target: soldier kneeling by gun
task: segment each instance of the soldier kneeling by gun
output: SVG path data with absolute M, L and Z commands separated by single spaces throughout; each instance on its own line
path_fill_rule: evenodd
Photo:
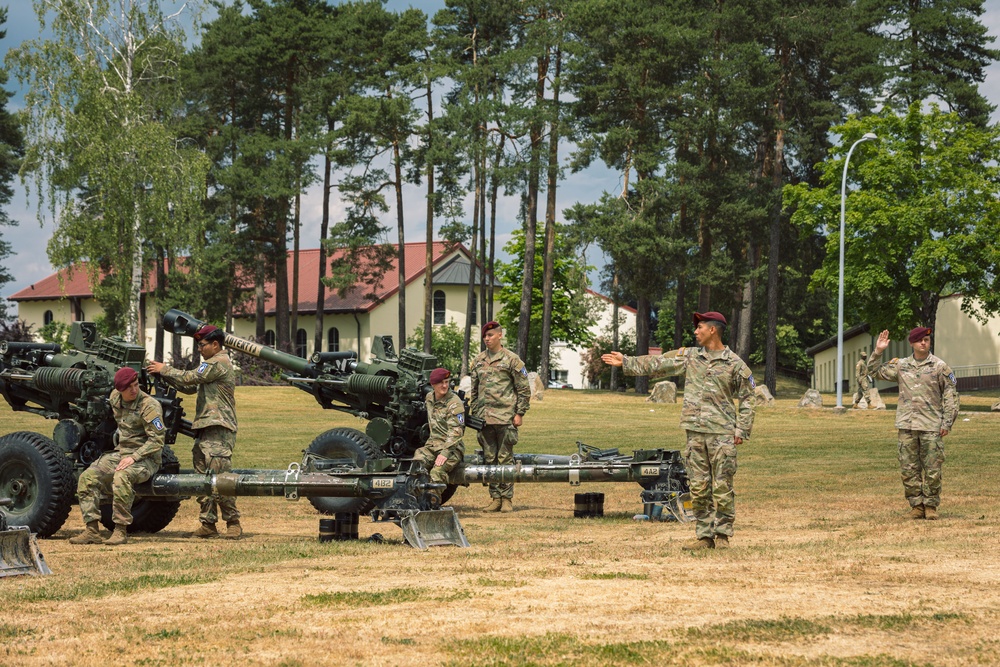
M 74 544 L 95 544 L 118 545 L 127 543 L 126 529 L 133 521 L 131 509 L 134 498 L 134 485 L 146 481 L 160 468 L 165 429 L 162 419 L 162 409 L 158 401 L 139 389 L 137 372 L 129 367 L 118 369 L 114 377 L 114 387 L 109 400 L 118 428 L 115 435 L 116 449 L 103 455 L 81 474 L 78 483 L 78 498 L 86 528 L 82 533 L 68 540 Z M 110 537 L 102 540 L 99 530 L 100 506 L 101 495 L 106 493 L 110 484 L 115 529 Z
M 436 368 L 430 374 L 429 379 L 432 389 L 425 398 L 430 434 L 426 444 L 414 452 L 414 457 L 428 470 L 431 481 L 436 484 L 446 485 L 451 471 L 463 460 L 464 454 L 465 408 L 462 400 L 451 390 L 449 380 L 451 372 L 444 368 Z M 432 508 L 436 509 L 441 503 L 441 488 L 429 490 L 428 496 Z

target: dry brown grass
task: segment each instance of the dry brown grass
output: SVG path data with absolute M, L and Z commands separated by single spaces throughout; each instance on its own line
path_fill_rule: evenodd
M 997 564 L 998 504 L 996 445 L 1000 414 L 967 412 L 947 440 L 942 517 L 938 522 L 908 521 L 896 468 L 893 414 L 797 410 L 791 398 L 759 412 L 753 438 L 740 449 L 736 534 L 731 551 L 687 554 L 678 547 L 694 533 L 689 525 L 639 523 L 630 519 L 640 508 L 637 485 L 590 485 L 606 494 L 605 519 L 573 520 L 573 492 L 565 485 L 522 485 L 516 491 L 514 516 L 479 513 L 488 496 L 482 487 L 462 489 L 453 498 L 472 548 L 409 549 L 396 528 L 361 521 L 361 538 L 382 531 L 388 543 L 317 543 L 318 517 L 307 502 L 289 503 L 279 499 L 242 499 L 246 540 L 193 542 L 183 536 L 197 524 L 195 503 L 186 502 L 174 523 L 160 534 L 135 537 L 126 547 L 74 547 L 64 540 L 82 527 L 78 512 L 43 549 L 55 576 L 0 580 L 0 665 L 195 664 L 313 665 L 806 665 L 871 666 L 1000 664 L 1000 568 Z M 578 440 L 606 447 L 680 447 L 679 405 L 651 406 L 634 396 L 552 390 L 529 412 L 518 449 L 523 452 L 570 452 Z M 285 388 L 240 389 L 241 430 L 236 467 L 284 468 L 321 430 L 359 422 L 318 408 L 306 394 Z M 0 430 L 50 430 L 52 423 L 3 409 Z M 996 397 L 966 395 L 962 406 L 985 411 Z M 186 444 L 177 449 L 183 463 L 190 460 Z

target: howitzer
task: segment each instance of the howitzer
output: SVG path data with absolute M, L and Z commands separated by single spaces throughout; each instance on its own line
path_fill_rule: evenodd
M 50 536 L 62 526 L 75 499 L 76 480 L 81 472 L 104 453 L 115 448 L 114 435 L 117 429 L 109 401 L 115 372 L 122 367 L 129 366 L 139 373 L 142 388 L 160 402 L 164 414 L 165 444 L 174 444 L 178 433 L 193 434 L 175 390 L 152 379 L 144 370 L 145 349 L 116 337 L 100 337 L 93 322 L 74 322 L 71 327 L 67 349 L 52 343 L 14 342 L 0 341 L 0 392 L 14 411 L 28 412 L 57 421 L 51 438 L 27 430 L 0 436 L 0 495 L 13 501 L 7 512 L 10 522 L 26 526 L 43 538 Z M 147 500 L 133 505 L 133 522 L 129 531 L 156 532 L 169 524 L 179 507 L 180 498 L 164 501 Z M 162 471 L 175 472 L 179 469 L 176 455 L 165 445 L 162 455 Z M 108 504 L 101 521 L 113 528 Z
M 437 365 L 436 356 L 406 347 L 397 354 L 390 335 L 376 336 L 373 342 L 371 360 L 362 362 L 355 351 L 315 353 L 309 360 L 227 333 L 223 345 L 227 348 L 259 358 L 287 371 L 282 377 L 291 385 L 311 394 L 324 409 L 336 410 L 369 420 L 364 433 L 353 429 L 340 428 L 327 431 L 316 438 L 307 450 L 314 455 L 359 468 L 368 460 L 383 458 L 406 459 L 426 442 L 429 434 L 425 398 L 430 389 L 429 374 Z M 163 317 L 164 330 L 176 334 L 192 336 L 206 323 L 177 309 L 171 309 Z M 314 498 L 311 503 L 322 512 L 364 511 L 370 508 L 369 502 Z M 466 425 L 478 430 L 484 426 L 483 421 L 469 414 L 467 404 Z

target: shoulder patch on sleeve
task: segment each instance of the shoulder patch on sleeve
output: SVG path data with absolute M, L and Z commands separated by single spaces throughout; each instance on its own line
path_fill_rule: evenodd
M 526 367 L 522 367 L 520 371 L 521 374 L 525 377 L 527 377 L 528 373 L 526 369 Z
M 165 430 L 161 417 L 157 417 L 152 420 L 151 424 L 159 431 Z
M 202 361 L 201 363 L 195 371 L 199 374 L 203 374 L 208 367 L 208 363 L 206 361 Z
M 683 357 L 687 355 L 687 348 L 685 347 L 680 347 L 676 352 L 676 357 Z
M 464 426 L 465 425 L 464 412 L 456 414 L 456 417 L 459 423 Z
M 956 376 L 954 372 L 951 372 L 946 376 L 953 385 L 957 385 L 957 380 Z
M 897 358 L 893 358 L 887 363 L 892 364 L 896 363 L 900 360 Z

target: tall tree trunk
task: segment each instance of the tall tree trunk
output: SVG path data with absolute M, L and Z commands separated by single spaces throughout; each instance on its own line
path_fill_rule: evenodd
M 163 302 L 167 292 L 166 261 L 164 250 L 160 247 L 156 247 L 156 275 L 157 277 L 155 322 L 154 359 L 160 360 L 164 359 L 164 330 L 162 324 Z
M 751 241 L 748 248 L 748 255 L 750 274 L 744 283 L 741 303 L 742 307 L 740 311 L 740 327 L 735 342 L 736 354 L 745 360 L 749 357 L 752 331 L 752 321 L 754 305 L 754 298 L 757 282 L 756 277 L 756 270 L 759 264 L 760 250 L 758 246 Z
M 499 186 L 499 179 L 498 174 L 502 161 L 505 138 L 501 132 L 494 163 L 494 167 L 491 173 L 490 202 L 490 224 L 489 255 L 487 267 L 488 280 L 487 299 L 488 303 L 486 321 L 494 321 L 494 277 L 497 201 Z
M 393 140 L 393 155 L 395 184 L 394 185 L 396 201 L 398 237 L 398 279 L 399 283 L 398 296 L 398 350 L 406 347 L 406 301 L 405 297 L 406 281 L 405 258 L 405 234 L 402 190 L 403 184 L 400 148 L 398 140 Z
M 260 340 L 264 339 L 266 332 L 266 313 L 265 268 L 266 257 L 262 251 L 258 256 L 258 260 L 255 272 L 255 306 L 256 320 L 255 335 Z
M 612 349 L 617 351 L 619 350 L 620 338 L 619 333 L 620 329 L 619 322 L 619 278 L 617 268 L 614 268 L 612 282 Z M 618 385 L 617 378 L 618 373 L 616 366 L 611 366 L 610 390 L 615 391 Z
M 425 253 L 424 294 L 424 317 L 423 348 L 425 353 L 430 354 L 432 346 L 433 316 L 433 246 L 435 195 L 434 169 L 432 145 L 433 137 L 433 104 L 431 79 L 428 75 L 426 82 L 427 106 L 427 163 L 426 167 L 427 189 Z
M 300 215 L 301 193 L 296 191 L 294 203 L 293 236 L 293 258 L 292 281 L 291 312 L 290 330 L 297 339 L 299 329 L 298 322 L 299 284 L 300 258 Z M 321 351 L 321 348 L 317 347 L 314 351 Z M 297 190 L 301 188 L 300 181 Z M 306 357 L 309 356 L 307 350 Z
M 675 313 L 674 330 L 673 347 L 678 350 L 683 344 L 683 339 L 685 327 L 687 322 L 685 309 L 686 289 L 686 279 L 683 272 L 678 275 L 675 302 Z
M 140 339 L 141 332 L 139 331 L 140 303 L 143 273 L 143 253 L 141 233 L 141 223 L 139 203 L 137 199 L 134 205 L 133 224 L 133 243 L 132 250 L 130 284 L 125 334 L 126 340 L 135 344 L 143 345 L 144 341 Z
M 647 355 L 649 351 L 650 333 L 651 305 L 649 298 L 645 296 L 640 296 L 637 300 L 636 329 L 636 356 Z M 644 394 L 648 393 L 648 376 L 637 376 L 635 383 L 636 394 Z
M 765 383 L 772 395 L 777 396 L 776 387 L 777 359 L 777 336 L 779 297 L 779 269 L 782 207 L 780 194 L 783 178 L 782 172 L 784 141 L 784 93 L 788 77 L 789 49 L 784 45 L 778 48 L 778 54 L 782 67 L 782 74 L 773 108 L 775 127 L 774 154 L 771 166 L 773 204 L 772 205 L 769 236 L 767 301 L 768 312 L 765 351 Z
M 555 72 L 552 95 L 553 109 L 553 117 L 550 123 L 545 230 L 545 248 L 543 274 L 543 308 L 540 363 L 539 373 L 546 385 L 550 379 L 550 353 L 552 322 L 554 268 L 555 250 L 555 231 L 556 199 L 558 176 L 558 156 L 559 134 L 559 101 L 561 62 L 561 49 L 555 48 Z
M 474 180 L 475 188 L 472 234 L 470 246 L 470 269 L 467 287 L 467 298 L 461 373 L 463 376 L 469 373 L 472 331 L 471 326 L 471 314 L 473 306 L 473 296 L 475 292 L 475 278 L 478 223 L 476 225 L 479 215 L 481 179 L 480 166 L 480 161 L 477 155 L 474 161 Z
M 275 321 L 275 326 L 279 349 L 290 352 L 295 352 L 290 332 L 289 286 L 287 240 L 287 216 L 281 214 L 276 238 L 275 257 Z
M 328 149 L 324 156 L 324 172 L 322 210 L 321 227 L 319 241 L 318 272 L 316 299 L 316 313 L 314 335 L 314 349 L 321 352 L 324 348 L 325 286 L 323 280 L 326 275 L 327 257 L 326 240 L 329 228 L 330 210 L 331 176 L 332 166 Z

